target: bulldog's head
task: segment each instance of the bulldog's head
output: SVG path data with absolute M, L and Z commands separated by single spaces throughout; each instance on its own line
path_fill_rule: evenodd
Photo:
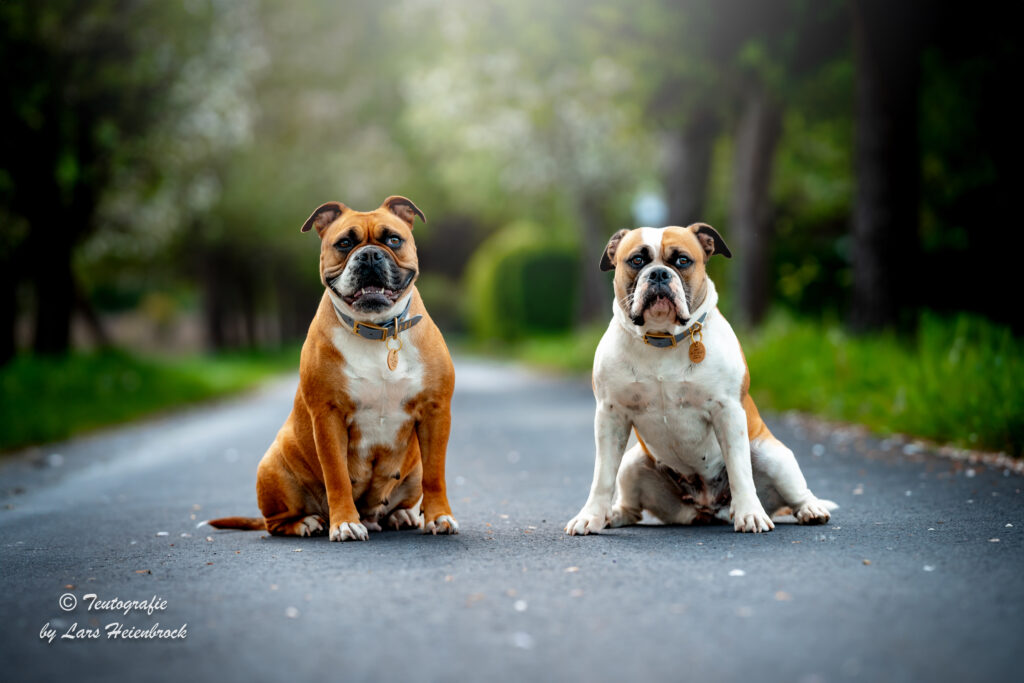
M 602 271 L 615 270 L 614 284 L 616 297 L 624 312 L 635 325 L 661 329 L 677 324 L 686 325 L 692 312 L 702 301 L 706 292 L 706 262 L 714 254 L 719 253 L 731 258 L 731 252 L 717 231 L 707 224 L 697 223 L 686 227 L 673 226 L 659 229 L 647 227 L 620 231 L 613 235 L 607 246 L 601 262 Z
M 399 196 L 391 196 L 376 210 L 368 212 L 355 211 L 338 202 L 329 202 L 316 209 L 303 225 L 302 232 L 315 228 L 321 238 L 320 270 L 321 280 L 331 293 L 335 304 L 353 318 L 383 320 L 401 313 L 399 309 L 418 276 L 418 259 L 412 233 L 415 216 L 426 222 L 424 214 L 409 199 Z

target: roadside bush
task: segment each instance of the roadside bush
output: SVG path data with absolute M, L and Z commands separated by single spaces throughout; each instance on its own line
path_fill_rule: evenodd
M 466 316 L 473 336 L 479 340 L 515 340 L 531 335 L 569 330 L 573 321 L 578 290 L 579 259 L 577 251 L 570 242 L 552 242 L 550 236 L 553 232 L 544 231 L 536 224 L 521 222 L 502 228 L 475 252 L 466 269 Z

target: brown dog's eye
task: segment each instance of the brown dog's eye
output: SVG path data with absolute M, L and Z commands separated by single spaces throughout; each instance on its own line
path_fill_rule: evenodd
M 334 246 L 337 250 L 342 251 L 350 249 L 352 245 L 352 240 L 346 237 L 347 238 L 343 238 L 335 243 Z
M 386 240 L 386 245 L 392 248 L 398 248 L 403 244 L 403 240 L 399 236 L 391 235 Z
M 630 264 L 638 268 L 644 265 L 645 261 L 644 257 L 641 255 L 636 255 L 630 259 Z

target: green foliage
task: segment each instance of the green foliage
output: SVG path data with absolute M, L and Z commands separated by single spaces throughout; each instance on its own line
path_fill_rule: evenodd
M 964 447 L 1003 450 L 1020 456 L 1024 451 L 1024 344 L 1007 329 L 970 314 L 947 318 L 924 314 L 913 339 L 903 339 L 890 333 L 861 337 L 848 336 L 839 325 L 775 318 L 745 348 L 754 385 L 753 394 L 761 407 L 771 410 L 795 409 L 862 423 L 882 432 L 899 432 L 957 443 Z
M 920 319 L 916 335 L 909 339 L 890 333 L 860 337 L 847 335 L 837 323 L 826 323 L 777 314 L 754 336 L 742 340 L 752 379 L 752 394 L 763 411 L 798 410 L 840 420 L 862 423 L 881 433 L 902 433 L 978 449 L 1003 451 L 1019 456 L 1024 454 L 1024 342 L 1014 337 L 1009 329 L 965 313 L 952 319 L 925 313 Z M 575 372 L 589 372 L 597 344 L 604 330 L 602 326 L 556 336 L 536 337 L 504 349 L 504 353 L 542 367 Z
M 579 277 L 579 253 L 571 243 L 543 238 L 543 230 L 535 224 L 521 222 L 506 226 L 478 248 L 467 267 L 466 281 L 468 315 L 471 331 L 477 339 L 517 339 L 533 333 L 542 333 L 569 329 L 573 320 Z
M 74 354 L 58 358 L 21 355 L 0 370 L 0 450 L 61 439 L 102 426 L 132 419 L 161 410 L 245 389 L 272 375 L 297 368 L 299 351 L 293 347 L 278 351 L 247 352 L 171 359 L 140 356 L 119 351 Z

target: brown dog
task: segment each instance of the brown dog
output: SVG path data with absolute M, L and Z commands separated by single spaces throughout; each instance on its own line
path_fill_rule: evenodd
M 301 352 L 300 379 L 293 410 L 258 466 L 257 496 L 263 518 L 228 517 L 207 522 L 216 528 L 267 529 L 271 534 L 305 536 L 328 532 L 331 541 L 368 540 L 368 530 L 419 528 L 435 533 L 458 533 L 446 495 L 445 459 L 450 427 L 450 403 L 454 386 L 454 369 L 442 335 L 429 316 L 414 284 L 419 271 L 412 231 L 414 218 L 427 219 L 409 199 L 392 195 L 376 211 L 357 212 L 336 201 L 322 205 L 305 221 L 302 232 L 315 228 L 321 239 L 320 272 L 325 291 Z

